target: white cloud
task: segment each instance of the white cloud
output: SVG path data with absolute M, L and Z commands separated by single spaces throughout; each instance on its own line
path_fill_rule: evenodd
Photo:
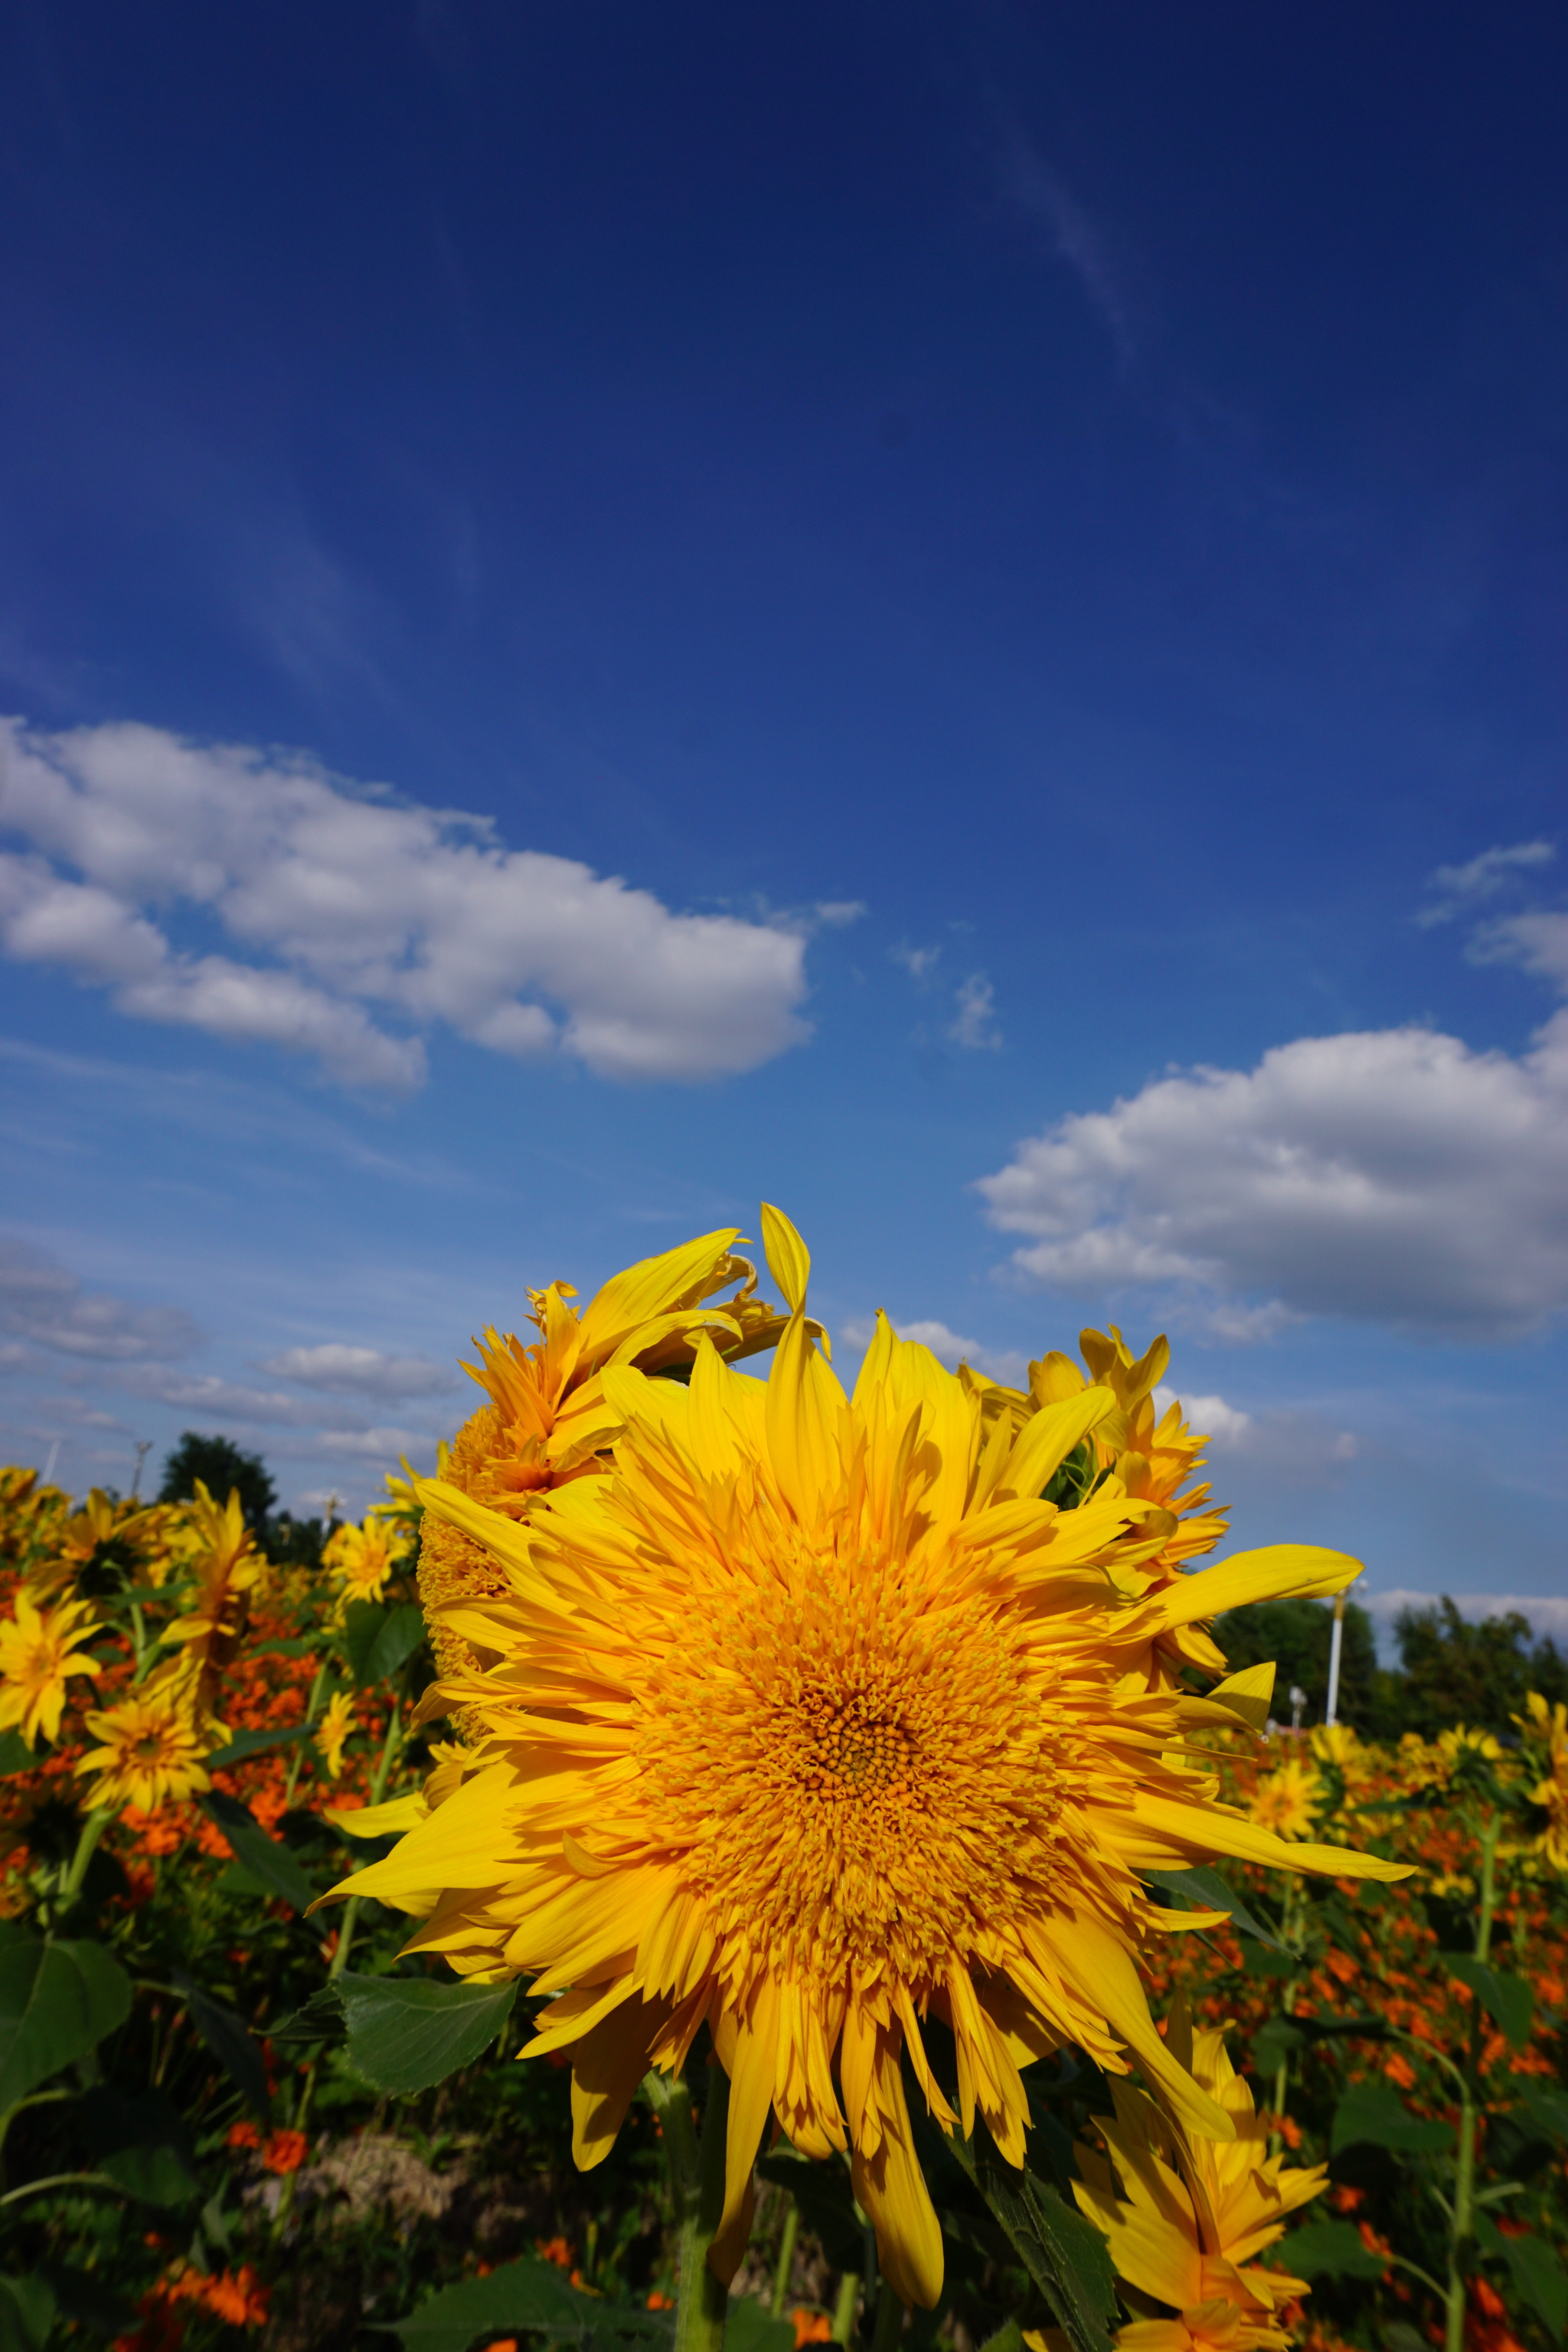
M 1506 884 L 1521 873 L 1552 863 L 1557 854 L 1553 845 L 1542 839 L 1525 843 L 1489 848 L 1463 865 L 1438 867 L 1429 878 L 1428 887 L 1436 895 L 1433 902 L 1418 913 L 1416 919 L 1423 929 L 1447 922 L 1497 896 Z
M 917 983 L 923 982 L 939 961 L 942 953 L 940 945 L 914 948 L 904 941 L 889 948 L 889 958 L 905 969 Z
M 813 910 L 816 922 L 826 929 L 847 928 L 864 918 L 868 910 L 864 900 L 847 901 L 816 901 Z
M 1568 911 L 1542 910 L 1500 919 L 1480 927 L 1467 947 L 1467 955 L 1477 963 L 1508 962 L 1516 964 L 1551 981 L 1568 993 Z
M 1568 1636 L 1568 1596 L 1457 1593 L 1450 1596 L 1403 1588 L 1370 1594 L 1353 1594 L 1373 1616 L 1391 1622 L 1405 1609 L 1418 1611 L 1436 1608 L 1443 1597 L 1451 1597 L 1460 1615 L 1472 1620 L 1517 1612 L 1528 1620 L 1537 1638 L 1550 1636 L 1561 1639 Z
M 406 1454 L 417 1470 L 422 1464 L 434 1467 L 435 1442 L 427 1432 L 380 1426 L 365 1431 L 322 1431 L 317 1441 L 321 1451 L 393 1465 Z
M 0 1240 L 0 1328 L 17 1339 L 80 1358 L 122 1362 L 180 1352 L 195 1344 L 199 1335 L 192 1320 L 174 1307 L 139 1305 L 102 1293 L 87 1292 L 74 1275 L 46 1254 L 16 1241 Z
M 132 1366 L 121 1375 L 120 1385 L 138 1397 L 195 1413 L 282 1426 L 304 1426 L 319 1422 L 321 1405 L 286 1393 L 261 1390 L 213 1374 L 182 1374 L 159 1364 Z
M 1032 1236 L 1013 1259 L 1019 1273 L 1067 1292 L 1100 1293 L 1122 1286 L 1194 1286 L 1218 1305 L 1271 1316 L 1330 1315 L 1468 1338 L 1514 1338 L 1568 1310 L 1568 1013 L 1557 1013 L 1525 1056 L 1474 1052 L 1456 1038 L 1418 1027 L 1301 1040 L 1269 1051 L 1249 1073 L 1202 1067 L 1161 1078 L 1106 1112 L 1073 1115 L 1019 1146 L 1010 1164 L 978 1183 L 996 1228 Z
M 1216 1450 L 1233 1447 L 1240 1444 L 1253 1425 L 1252 1416 L 1241 1409 L 1233 1407 L 1218 1395 L 1195 1395 L 1179 1399 L 1177 1392 L 1167 1386 L 1157 1386 L 1152 1394 L 1157 1412 L 1163 1416 L 1173 1402 L 1180 1402 L 1184 1417 L 1193 1430 L 1206 1434 Z
M 345 1083 L 394 1088 L 418 1086 L 426 1068 L 419 1030 L 442 1021 L 476 1044 L 518 1057 L 561 1052 L 615 1079 L 702 1079 L 753 1068 L 810 1034 L 795 1010 L 805 993 L 804 927 L 672 912 L 649 893 L 563 857 L 500 846 L 487 821 L 353 790 L 300 758 L 230 746 L 197 746 L 154 728 L 124 722 L 47 737 L 0 720 L 0 822 L 31 854 L 0 853 L 0 942 L 13 958 L 63 966 L 132 1015 L 310 1053 Z M 237 955 L 182 950 L 165 927 L 179 907 L 221 927 Z M 859 910 L 845 903 L 816 909 L 818 921 L 847 922 Z
M 393 1356 L 370 1348 L 337 1343 L 290 1348 L 263 1361 L 259 1369 L 278 1378 L 331 1393 L 362 1393 L 389 1400 L 435 1394 L 450 1390 L 456 1383 L 456 1374 L 432 1360 L 418 1356 Z
M 894 1328 L 900 1339 L 927 1347 L 948 1369 L 955 1370 L 961 1360 L 985 1376 L 1014 1387 L 1026 1384 L 1027 1359 L 1020 1350 L 994 1350 L 979 1342 L 954 1333 L 941 1320 L 921 1319 L 907 1321 L 892 1318 Z M 852 1322 L 844 1327 L 843 1338 L 849 1346 L 862 1350 L 868 1346 L 874 1335 L 874 1323 Z
M 950 1039 L 966 1050 L 1000 1049 L 1002 1035 L 994 1024 L 994 992 L 993 984 L 984 973 L 974 973 L 966 978 L 956 991 L 957 1013 L 944 1033 Z

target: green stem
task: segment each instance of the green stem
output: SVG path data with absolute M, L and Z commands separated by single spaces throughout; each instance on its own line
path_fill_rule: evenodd
M 711 2271 L 706 2259 L 724 2208 L 730 2079 L 719 2064 L 710 2066 L 701 2137 L 694 2174 L 688 2176 L 679 2246 L 678 2297 L 673 2352 L 721 2352 L 729 2291 Z
M 324 1685 L 329 1675 L 329 1666 L 324 1663 L 319 1667 L 311 1686 L 305 1712 L 305 1721 L 309 1724 L 314 1722 Z M 296 1744 L 286 1784 L 285 1798 L 286 1810 L 291 1803 L 299 1775 L 302 1766 L 304 1744 L 302 1739 Z
M 1472 1996 L 1472 2019 L 1468 2063 L 1460 2105 L 1448 2251 L 1445 2323 L 1445 2352 L 1464 2352 L 1466 2306 L 1464 2263 L 1474 2231 L 1477 2137 L 1481 2100 L 1482 2010 L 1479 2000 Z M 1502 1824 L 1500 1811 L 1490 1813 L 1479 1835 L 1481 1864 L 1479 1908 L 1477 1920 L 1475 1958 L 1488 1962 L 1496 1906 L 1496 1859 Z
M 786 2204 L 776 2264 L 770 2308 L 773 2317 L 783 2317 L 786 2315 L 799 2222 L 798 2207 L 793 2194 L 785 2190 Z
M 65 2186 L 89 2186 L 105 2189 L 121 2195 L 125 2193 L 115 2181 L 105 2175 L 89 2171 L 72 2171 L 37 2179 L 0 2196 L 0 2207 L 6 2207 L 25 2198 Z
M 401 1744 L 402 1731 L 400 1711 L 395 1700 L 390 1715 L 384 1741 L 373 1781 L 370 1801 L 372 1808 L 382 1803 L 392 1766 Z M 353 1938 L 360 1905 L 359 1896 L 349 1896 L 345 1903 L 338 1940 L 328 1972 L 330 1980 L 344 1970 Z
M 855 2328 L 861 2282 L 859 2273 L 850 2271 L 843 2273 L 832 2323 L 830 2341 L 841 2346 L 848 2346 Z
M 79 1892 L 94 1851 L 114 1814 L 114 1808 L 105 1808 L 89 1811 L 79 1834 L 77 1849 L 60 1890 L 61 1905 L 68 1905 Z
M 879 2281 L 871 2352 L 894 2352 L 901 2337 L 907 2308 L 885 2277 Z

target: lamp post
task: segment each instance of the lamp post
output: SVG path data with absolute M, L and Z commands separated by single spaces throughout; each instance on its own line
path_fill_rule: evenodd
M 1327 1727 L 1336 1724 L 1344 1620 L 1347 1592 L 1342 1591 L 1335 1596 L 1331 1643 L 1328 1687 L 1324 1720 Z

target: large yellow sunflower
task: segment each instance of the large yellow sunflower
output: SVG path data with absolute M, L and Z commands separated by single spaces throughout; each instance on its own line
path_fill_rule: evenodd
M 0 1624 L 0 1729 L 17 1727 L 31 1747 L 41 1735 L 51 1743 L 57 1738 L 71 1675 L 99 1675 L 101 1663 L 80 1650 L 100 1630 L 89 1602 L 70 1600 L 51 1610 L 38 1612 L 24 1588 L 16 1592 L 14 1620 Z
M 912 2148 L 902 2056 L 944 2127 L 982 2114 L 1005 2156 L 1022 2161 L 1027 2110 L 1019 2066 L 1068 2041 L 1116 2073 L 1136 2062 L 1178 2116 L 1227 2139 L 1232 2116 L 1174 2058 L 1152 2024 L 1133 1958 L 1149 1930 L 1172 1921 L 1146 1900 L 1139 1872 L 1237 1855 L 1289 1868 L 1393 1877 L 1397 1867 L 1336 1848 L 1285 1843 L 1219 1802 L 1213 1777 L 1181 1747 L 1184 1727 L 1234 1720 L 1225 1706 L 1149 1687 L 1146 1659 L 1157 1635 L 1254 1598 L 1337 1591 L 1358 1572 L 1342 1555 L 1290 1548 L 1248 1556 L 1126 1603 L 1100 1563 L 1149 1507 L 1110 1475 L 1075 1509 L 1040 1499 L 1058 1467 L 1115 1401 L 1099 1385 L 988 1433 L 974 1391 L 880 1320 L 851 1401 L 812 1340 L 803 1308 L 809 1259 L 787 1220 L 763 1210 L 770 1264 L 794 1310 L 764 1384 L 700 1345 L 689 1388 L 620 1366 L 601 1376 L 616 1437 L 612 1471 L 542 1496 L 521 1523 L 438 1481 L 420 1488 L 427 1517 L 461 1528 L 494 1565 L 496 1597 L 439 1612 L 495 1664 L 447 1675 L 435 1696 L 482 1735 L 459 1784 L 387 1856 L 332 1891 L 373 1895 L 424 1916 L 410 1948 L 440 1952 L 467 1975 L 527 1975 L 552 2001 L 529 2051 L 571 2053 L 576 2160 L 588 2167 L 605 2156 L 645 2070 L 678 2068 L 704 2021 L 730 2077 L 727 2204 L 710 2263 L 730 2276 L 748 2231 L 752 2164 L 770 2110 L 795 2147 L 815 2157 L 845 2147 L 889 2280 L 904 2300 L 935 2304 L 942 2278 L 941 2232 Z M 921 2028 L 935 2018 L 953 2034 L 957 2083 L 938 2084 Z

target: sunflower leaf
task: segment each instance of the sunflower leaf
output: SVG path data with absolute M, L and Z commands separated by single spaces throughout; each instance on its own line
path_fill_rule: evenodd
M 1105 2239 L 1050 2187 L 1027 2171 L 1017 2172 L 975 2145 L 952 2135 L 948 2142 L 1064 2329 L 1074 2352 L 1108 2352 L 1116 2316 L 1115 2279 Z
M 1514 2047 L 1521 2048 L 1529 2040 L 1534 2008 L 1533 1990 L 1524 1979 L 1498 1969 L 1473 1957 L 1449 1954 L 1443 1957 L 1449 1974 L 1467 1986 Z
M 317 1890 L 289 1849 L 269 1835 L 245 1803 L 215 1789 L 200 1801 L 205 1811 L 219 1830 L 237 1860 L 272 1894 L 281 1896 L 298 1912 L 304 1913 L 315 1898 Z
M 517 1993 L 516 1979 L 501 1984 L 443 1983 L 412 1978 L 356 1976 L 344 1971 L 335 1979 L 347 2028 L 346 2059 L 354 2071 L 379 2091 L 392 2095 L 411 2095 L 430 2087 L 482 2055 L 508 2021 Z
M 0 1941 L 0 2113 L 10 2107 L 49 2077 L 83 2056 L 125 2021 L 132 2003 L 131 1980 L 104 1947 L 89 1941 L 47 1942 L 13 1930 Z
M 1353 2084 L 1340 2100 L 1331 2123 L 1331 2154 L 1335 2156 L 1357 2142 L 1408 2154 L 1436 2153 L 1454 2146 L 1454 2126 L 1440 2120 L 1416 2117 L 1409 2111 L 1390 2084 L 1382 2081 Z
M 1269 1949 L 1279 1952 L 1284 1948 L 1267 1927 L 1261 1923 L 1233 1891 L 1218 1872 L 1205 1866 L 1179 1871 L 1145 1870 L 1145 1879 L 1173 1898 L 1178 1909 L 1227 1911 L 1234 1927 Z
M 254 2111 L 264 2119 L 269 2115 L 270 2101 L 262 2053 L 241 2018 L 200 1988 L 184 1972 L 174 1969 L 172 1979 L 186 2003 L 192 2021 L 209 2050 L 218 2059 Z
M 526 2257 L 431 2295 L 402 2321 L 372 2324 L 399 2336 L 405 2352 L 469 2352 L 469 2347 L 506 2334 L 527 2332 L 547 2335 L 554 2343 L 584 2346 L 591 2352 L 613 2352 L 613 2347 L 633 2344 L 666 2347 L 673 2337 L 672 2316 L 618 2305 L 573 2288 L 555 2267 L 534 2257 Z
M 1346 2221 L 1316 2221 L 1286 2235 L 1268 2249 L 1268 2266 L 1303 2278 L 1333 2277 L 1382 2278 L 1386 2274 L 1388 2262 L 1367 2247 L 1356 2227 Z

